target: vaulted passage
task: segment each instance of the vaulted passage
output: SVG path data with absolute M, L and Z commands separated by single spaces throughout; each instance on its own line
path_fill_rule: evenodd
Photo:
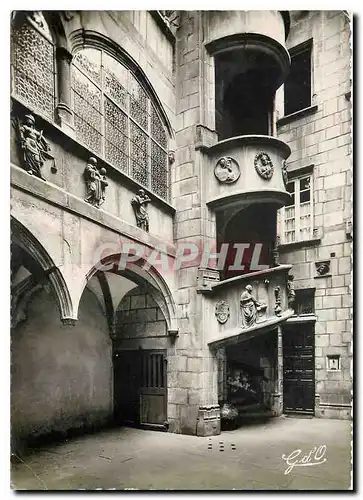
M 79 308 L 79 318 L 75 326 L 63 325 L 59 318 L 59 310 L 50 290 L 49 284 L 45 281 L 34 285 L 18 305 L 14 317 L 19 321 L 12 327 L 11 336 L 12 441 L 15 448 L 23 441 L 32 441 L 45 435 L 58 434 L 64 435 L 71 429 L 98 427 L 107 423 L 112 416 L 112 348 L 106 319 L 102 307 L 94 293 L 88 288 L 84 291 Z M 21 267 L 13 280 L 21 279 L 20 273 L 26 274 Z

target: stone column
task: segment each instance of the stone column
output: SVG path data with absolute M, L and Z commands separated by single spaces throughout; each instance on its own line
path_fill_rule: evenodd
M 275 385 L 274 389 L 272 405 L 272 409 L 274 416 L 281 416 L 283 412 L 283 355 L 282 332 L 282 327 L 278 326 L 276 331 L 277 339 L 276 361 L 275 376 Z
M 74 133 L 73 120 L 73 113 L 71 105 L 71 69 L 72 55 L 65 47 L 57 47 L 56 51 L 57 71 L 58 93 L 58 99 L 57 112 L 59 123 L 67 132 L 72 134 Z

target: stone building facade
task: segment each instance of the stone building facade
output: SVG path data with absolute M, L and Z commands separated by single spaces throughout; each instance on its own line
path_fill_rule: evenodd
M 204 435 L 220 434 L 223 411 L 232 403 L 240 415 L 263 412 L 276 416 L 288 411 L 330 418 L 351 418 L 351 305 L 352 203 L 350 69 L 350 22 L 345 11 L 89 11 L 13 12 L 11 42 L 12 107 L 11 111 L 12 429 L 13 445 L 54 432 L 66 433 L 74 429 L 128 424 L 180 433 Z

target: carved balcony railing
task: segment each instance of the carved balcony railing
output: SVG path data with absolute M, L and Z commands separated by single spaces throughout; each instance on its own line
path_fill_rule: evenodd
M 205 183 L 205 188 L 208 195 L 207 203 L 213 210 L 219 210 L 235 206 L 237 208 L 252 203 L 273 203 L 278 208 L 290 202 L 290 195 L 286 190 L 287 176 L 285 162 L 291 152 L 290 147 L 284 142 L 273 137 L 260 135 L 243 135 L 245 136 L 234 137 L 219 142 L 205 149 L 208 157 L 206 164 Z
M 293 285 L 288 279 L 288 274 L 291 268 L 289 264 L 280 266 L 262 271 L 258 271 L 211 284 L 205 296 L 205 316 L 206 320 L 205 331 L 208 336 L 208 344 L 212 347 L 218 347 L 241 342 L 276 328 L 294 314 L 292 303 L 294 299 Z

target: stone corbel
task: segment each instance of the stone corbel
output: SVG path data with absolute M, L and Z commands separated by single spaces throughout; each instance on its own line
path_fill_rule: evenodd
M 179 335 L 179 330 L 177 329 L 168 329 L 168 331 L 167 332 L 169 337 L 174 341 L 176 340 L 176 339 Z
M 212 290 L 212 285 L 218 283 L 220 279 L 219 271 L 217 269 L 207 268 L 201 268 L 201 266 L 198 270 L 197 281 L 197 293 L 210 293 Z

